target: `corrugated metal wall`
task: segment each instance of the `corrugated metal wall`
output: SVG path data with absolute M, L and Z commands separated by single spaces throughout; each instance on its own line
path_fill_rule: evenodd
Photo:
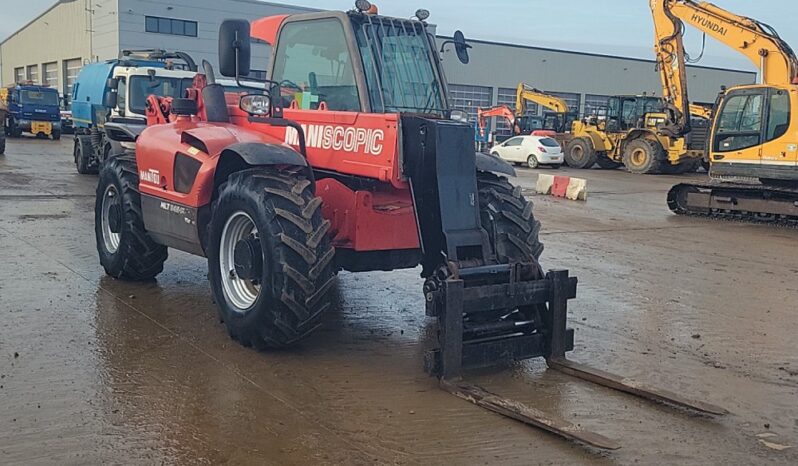
M 476 40 L 468 40 L 473 47 L 470 51 L 470 64 L 462 65 L 454 55 L 451 45 L 447 46 L 444 55 L 444 67 L 449 83 L 492 88 L 492 101 L 496 102 L 501 88 L 515 88 L 520 81 L 534 87 L 563 97 L 580 112 L 589 111 L 610 95 L 635 94 L 661 95 L 659 76 L 655 70 L 653 61 L 578 53 L 487 42 Z M 699 102 L 714 102 L 721 85 L 749 84 L 755 82 L 756 73 L 696 67 L 688 67 L 689 92 L 691 100 Z M 447 38 L 439 37 L 439 44 Z
M 56 80 L 59 91 L 63 92 L 65 83 L 61 64 L 65 59 L 76 58 L 84 59 L 90 57 L 90 38 L 88 32 L 88 14 L 84 0 L 56 5 L 26 27 L 9 37 L 0 47 L 0 63 L 2 63 L 2 81 L 3 85 L 15 82 L 18 77 L 14 69 L 25 68 L 24 77 L 35 74 L 37 82 L 44 76 L 44 68 L 47 63 L 48 79 L 53 80 L 52 63 L 56 63 L 55 68 Z M 96 3 L 104 3 L 100 0 Z

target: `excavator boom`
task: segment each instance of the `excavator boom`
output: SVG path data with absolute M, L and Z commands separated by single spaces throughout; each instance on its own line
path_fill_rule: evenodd
M 568 113 L 569 108 L 566 102 L 561 98 L 551 95 L 530 87 L 523 83 L 519 83 L 517 87 L 516 98 L 516 116 L 523 116 L 526 112 L 526 102 L 530 101 L 549 109 L 559 113 Z

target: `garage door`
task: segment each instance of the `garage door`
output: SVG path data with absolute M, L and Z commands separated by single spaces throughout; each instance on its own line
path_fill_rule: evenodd
M 71 102 L 72 91 L 79 72 L 82 67 L 82 59 L 76 58 L 77 59 L 64 60 L 63 63 L 64 73 L 63 71 L 64 79 L 64 87 L 63 91 L 65 96 L 65 100 Z
M 497 105 L 506 105 L 515 112 L 516 97 L 517 89 L 511 88 L 498 88 Z M 497 135 L 502 136 L 511 136 L 511 130 L 509 122 L 503 118 L 495 118 Z M 538 116 L 538 104 L 531 102 L 527 102 L 525 114 L 529 116 Z
M 477 117 L 477 108 L 482 107 L 490 107 L 492 104 L 492 88 L 490 87 L 451 84 L 449 87 L 451 101 L 453 109 L 461 110 L 467 112 L 469 116 L 469 121 L 473 123 Z
M 579 113 L 581 109 L 580 110 L 581 99 L 581 95 L 577 93 L 572 93 L 552 91 L 544 91 L 545 93 L 556 96 L 562 98 L 566 102 L 569 107 L 569 112 L 574 112 Z
M 58 82 L 58 77 L 57 62 L 51 62 L 43 64 L 43 84 L 48 86 L 57 88 Z
M 585 103 L 584 114 L 585 116 L 598 115 L 602 109 L 604 109 L 607 107 L 610 96 L 602 95 L 593 95 L 589 94 L 585 96 Z

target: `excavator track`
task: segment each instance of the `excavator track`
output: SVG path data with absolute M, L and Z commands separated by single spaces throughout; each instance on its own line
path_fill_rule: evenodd
M 798 227 L 798 187 L 789 187 L 760 184 L 749 184 L 712 181 L 704 183 L 683 183 L 673 186 L 667 196 L 668 207 L 676 214 L 717 219 L 783 226 L 794 228 Z

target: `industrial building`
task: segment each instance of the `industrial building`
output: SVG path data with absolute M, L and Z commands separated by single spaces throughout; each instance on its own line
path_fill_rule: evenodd
M 57 87 L 69 99 L 75 79 L 83 63 L 114 58 L 122 49 L 149 49 L 156 48 L 189 52 L 198 62 L 204 58 L 216 64 L 217 32 L 222 19 L 237 17 L 252 19 L 270 15 L 314 11 L 303 7 L 251 0 L 61 0 L 0 43 L 0 79 L 3 85 L 16 81 L 31 80 Z M 500 104 L 514 105 L 516 84 L 524 81 L 539 89 L 562 97 L 581 114 L 588 113 L 605 104 L 609 96 L 619 94 L 658 94 L 660 86 L 653 60 L 648 60 L 484 41 L 465 32 L 471 46 L 471 61 L 467 66 L 444 54 L 444 66 L 450 85 L 452 104 L 474 116 L 477 108 Z M 755 82 L 755 72 L 695 66 L 688 67 L 691 98 L 697 102 L 713 102 L 720 86 Z M 269 51 L 267 44 L 255 44 L 252 65 L 258 74 L 265 74 Z M 533 105 L 527 111 L 538 115 L 540 110 Z M 500 122 L 498 132 L 509 131 Z

